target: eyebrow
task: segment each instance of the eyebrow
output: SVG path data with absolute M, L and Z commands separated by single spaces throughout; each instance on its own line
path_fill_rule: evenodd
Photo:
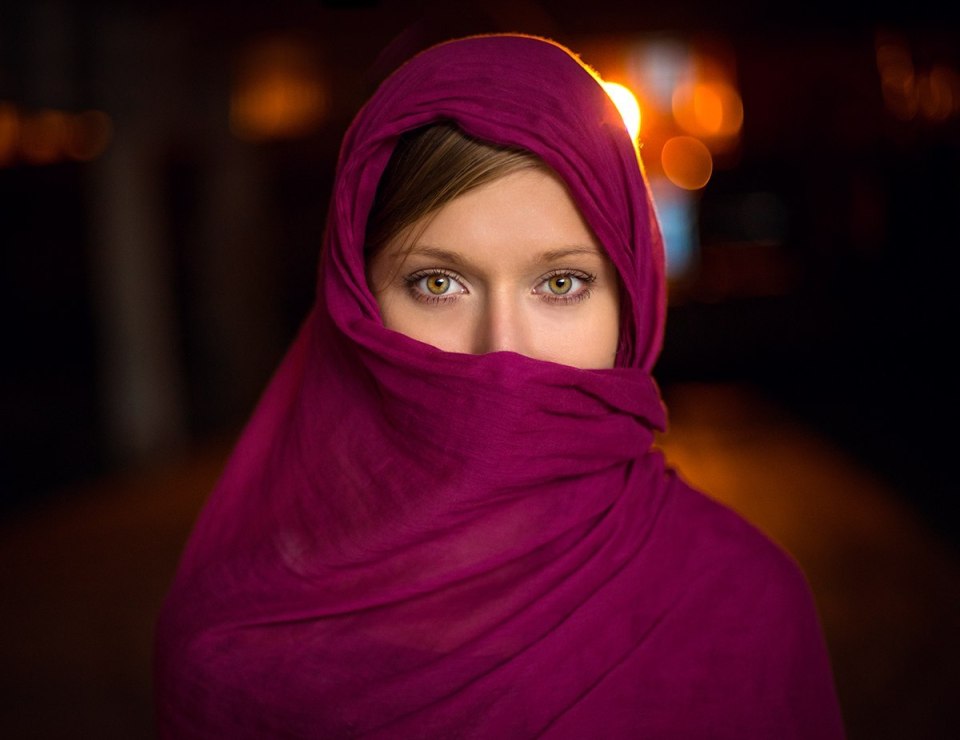
M 550 263 L 568 257 L 581 255 L 594 256 L 603 256 L 602 252 L 594 246 L 572 246 L 546 251 L 536 256 L 535 263 Z M 461 266 L 465 265 L 465 261 L 459 253 L 428 245 L 417 245 L 408 251 L 408 256 L 422 256 L 431 257 L 444 262 Z
M 571 246 L 573 247 L 562 248 L 554 250 L 550 250 L 539 255 L 536 261 L 542 263 L 547 263 L 556 261 L 567 257 L 580 255 L 597 256 L 603 256 L 601 251 L 597 248 L 593 246 Z
M 443 262 L 451 263 L 460 266 L 464 266 L 464 261 L 458 253 L 436 247 L 425 245 L 417 245 L 407 252 L 407 256 L 421 256 L 432 257 Z

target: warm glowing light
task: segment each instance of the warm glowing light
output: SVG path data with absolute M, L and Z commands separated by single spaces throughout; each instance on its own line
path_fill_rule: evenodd
M 914 118 L 917 112 L 919 99 L 917 88 L 914 77 L 900 79 L 884 79 L 882 88 L 885 102 L 888 108 L 896 117 L 906 121 Z
M 67 136 L 68 127 L 66 115 L 61 111 L 46 109 L 22 118 L 20 140 L 20 154 L 25 161 L 34 164 L 47 164 L 57 161 L 62 155 Z
M 664 173 L 668 179 L 678 187 L 688 190 L 696 190 L 705 186 L 712 175 L 713 165 L 712 157 L 706 145 L 694 137 L 686 136 L 678 136 L 670 139 L 665 143 L 661 152 L 661 165 Z
M 944 120 L 952 114 L 955 106 L 954 95 L 956 73 L 950 68 L 943 66 L 938 66 L 933 68 L 929 74 L 920 80 L 918 92 L 918 103 L 925 116 L 933 120 Z
M 89 161 L 102 154 L 108 145 L 112 136 L 112 123 L 108 115 L 100 111 L 90 110 L 72 116 L 69 121 L 68 134 L 64 143 L 64 152 L 70 158 L 79 161 Z
M 311 48 L 290 39 L 273 39 L 262 42 L 250 50 L 241 61 L 231 100 L 230 119 L 231 130 L 239 137 L 252 140 L 301 136 L 316 128 L 326 113 L 328 105 L 327 95 Z
M 93 110 L 73 114 L 58 110 L 46 109 L 31 113 L 20 111 L 15 104 L 0 102 L 0 167 L 19 161 L 34 165 L 45 165 L 69 159 L 83 162 L 93 160 L 105 150 L 112 136 L 112 122 L 106 113 Z
M 945 121 L 960 111 L 960 74 L 952 67 L 945 64 L 935 64 L 927 71 L 915 68 L 911 51 L 903 42 L 892 36 L 880 35 L 876 43 L 876 60 L 885 105 L 892 114 L 901 120 L 908 121 L 920 116 L 935 122 Z
M 641 123 L 641 113 L 638 101 L 633 93 L 626 86 L 613 82 L 603 82 L 603 87 L 616 106 L 633 141 L 638 139 Z
M 910 52 L 900 43 L 891 39 L 878 40 L 876 52 L 877 65 L 884 78 L 900 78 L 913 77 L 914 71 L 913 64 Z
M 20 122 L 17 110 L 11 103 L 0 103 L 0 166 L 10 163 L 15 159 L 19 144 L 19 136 Z
M 715 88 L 706 84 L 699 84 L 694 87 L 693 104 L 693 113 L 704 132 L 711 134 L 718 134 L 723 125 L 724 113 L 723 101 Z
M 728 83 L 721 81 L 713 81 L 682 85 L 676 88 L 672 100 L 672 108 L 675 118 L 682 128 L 693 134 L 706 137 L 730 137 L 739 133 L 743 122 L 743 110 L 742 101 L 737 91 Z
M 876 49 L 877 68 L 880 74 L 883 97 L 888 110 L 902 120 L 909 120 L 915 117 L 918 107 L 918 94 L 914 67 L 909 50 L 897 40 L 890 38 L 878 38 Z

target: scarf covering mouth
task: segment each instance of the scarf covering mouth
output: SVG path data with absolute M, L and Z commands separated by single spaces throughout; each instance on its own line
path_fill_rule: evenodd
M 739 517 L 684 485 L 652 447 L 654 431 L 665 427 L 665 413 L 651 372 L 660 348 L 665 314 L 664 255 L 650 195 L 632 140 L 596 76 L 565 48 L 546 39 L 497 34 L 449 41 L 418 54 L 388 77 L 357 116 L 343 140 L 321 259 L 316 303 L 261 399 L 193 530 L 157 623 L 155 663 L 156 710 L 162 738 L 423 738 L 836 738 L 843 731 L 818 619 L 804 577 L 792 560 Z M 589 371 L 502 352 L 474 356 L 445 352 L 385 329 L 364 275 L 365 225 L 381 174 L 401 133 L 438 121 L 452 121 L 473 138 L 529 149 L 557 172 L 620 274 L 624 297 L 617 368 Z

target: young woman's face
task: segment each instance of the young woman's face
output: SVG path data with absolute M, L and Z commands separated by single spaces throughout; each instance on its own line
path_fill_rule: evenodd
M 461 195 L 391 239 L 368 265 L 369 281 L 376 296 L 385 326 L 446 351 L 477 354 L 504 350 L 580 368 L 613 368 L 619 337 L 619 286 L 617 272 L 583 219 L 559 177 L 544 169 L 520 170 Z

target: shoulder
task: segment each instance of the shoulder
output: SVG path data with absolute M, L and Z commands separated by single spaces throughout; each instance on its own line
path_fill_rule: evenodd
M 762 599 L 787 606 L 795 606 L 812 602 L 812 595 L 804 573 L 796 559 L 780 545 L 734 510 L 678 481 L 664 516 L 662 532 L 671 542 L 675 555 L 684 565 L 688 576 L 707 588 L 711 583 L 727 592 L 748 593 L 752 600 Z
M 733 510 L 686 486 L 677 485 L 663 514 L 658 538 L 660 557 L 675 571 L 674 600 L 662 623 L 661 639 L 670 644 L 676 662 L 678 686 L 695 684 L 708 694 L 721 692 L 744 711 L 731 709 L 731 727 L 750 728 L 751 737 L 841 738 L 843 733 L 827 649 L 811 589 L 798 563 L 789 553 Z
M 680 601 L 693 619 L 709 615 L 717 629 L 724 631 L 727 645 L 734 646 L 744 657 L 755 653 L 758 661 L 788 660 L 788 651 L 812 650 L 827 655 L 813 593 L 799 563 L 789 552 L 737 512 L 697 491 L 684 485 L 675 489 L 667 535 L 672 541 L 670 558 L 684 570 L 684 586 Z

